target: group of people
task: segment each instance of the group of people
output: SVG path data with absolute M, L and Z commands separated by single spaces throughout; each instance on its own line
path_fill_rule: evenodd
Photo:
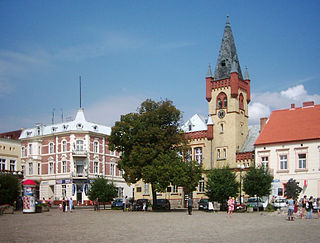
M 63 211 L 63 212 L 67 212 L 68 210 L 69 207 L 69 210 L 71 213 L 74 207 L 73 204 L 73 200 L 72 198 L 68 199 L 70 200 L 63 198 L 62 202 L 59 206 L 59 209 Z
M 302 209 L 300 214 L 300 218 L 304 218 L 305 217 L 305 213 L 306 211 L 308 212 L 306 216 L 307 219 L 312 219 L 313 216 L 312 216 L 314 208 L 313 203 L 314 203 L 314 199 L 313 196 L 310 196 L 308 200 L 306 195 L 304 195 L 304 196 L 301 200 L 301 207 Z M 320 210 L 319 212 L 320 204 L 320 198 L 317 198 L 316 203 L 318 218 L 320 218 Z

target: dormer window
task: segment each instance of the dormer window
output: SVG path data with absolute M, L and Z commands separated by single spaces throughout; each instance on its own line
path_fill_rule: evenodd
M 52 127 L 52 132 L 53 132 L 57 131 L 58 127 Z
M 189 124 L 188 129 L 190 131 L 192 131 L 192 124 Z
M 31 136 L 32 135 L 32 131 L 28 131 L 26 132 L 27 136 Z
M 221 60 L 221 66 L 224 67 L 226 66 L 226 63 L 224 59 L 222 62 Z
M 67 130 L 68 126 L 69 125 L 63 125 L 63 129 L 66 130 Z
M 77 129 L 82 129 L 83 127 L 84 126 L 80 123 L 79 123 L 76 125 Z
M 96 132 L 98 130 L 98 126 L 96 125 L 94 125 L 93 128 Z

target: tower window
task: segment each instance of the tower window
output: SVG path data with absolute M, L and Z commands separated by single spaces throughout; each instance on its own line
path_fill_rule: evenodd
M 228 103 L 227 100 L 227 95 L 223 92 L 221 92 L 217 97 L 217 109 L 227 108 Z
M 244 99 L 242 94 L 240 94 L 239 97 L 239 109 L 244 110 Z
M 221 63 L 221 66 L 224 67 L 226 66 L 226 63 L 224 59 Z

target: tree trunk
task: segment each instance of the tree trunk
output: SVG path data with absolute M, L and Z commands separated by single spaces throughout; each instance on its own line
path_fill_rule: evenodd
M 105 201 L 104 203 L 104 211 L 105 209 Z
M 157 194 L 153 186 L 153 184 L 151 184 L 152 191 L 153 203 L 152 210 L 153 208 L 153 210 L 157 208 Z

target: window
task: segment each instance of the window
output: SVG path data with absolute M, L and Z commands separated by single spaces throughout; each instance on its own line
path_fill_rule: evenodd
M 188 129 L 188 131 L 192 131 L 192 124 L 189 124 Z
M 64 141 L 62 143 L 62 152 L 66 152 L 67 150 L 67 143 L 68 142 Z
M 33 173 L 33 163 L 31 162 L 27 165 L 29 165 L 29 175 L 32 175 Z
M 268 157 L 262 157 L 261 160 L 261 162 L 262 166 L 266 169 L 264 170 L 268 170 Z
M 96 140 L 94 143 L 94 152 L 97 153 L 99 152 L 99 144 Z
M 169 193 L 173 192 L 172 191 L 172 187 L 170 186 L 168 187 L 167 187 L 166 191 Z
M 136 192 L 141 192 L 141 190 L 142 192 L 141 187 L 137 187 L 136 190 Z
M 174 185 L 173 184 L 173 189 L 172 193 L 178 193 L 178 186 Z
M 66 173 L 67 171 L 66 161 L 62 161 L 62 173 Z
M 286 170 L 288 168 L 287 165 L 287 155 L 280 155 L 280 170 Z
M 306 169 L 306 154 L 298 154 L 298 168 L 301 169 Z
M 199 165 L 202 161 L 202 148 L 200 147 L 196 148 L 195 149 L 195 159 Z
M 29 151 L 28 152 L 29 155 L 32 155 L 32 144 L 29 144 L 28 147 Z
M 94 174 L 98 174 L 98 167 L 99 163 L 98 162 L 94 162 Z
M 204 188 L 205 190 L 204 185 L 204 178 L 202 178 L 199 182 L 199 186 L 198 191 L 200 192 L 204 192 Z
M 217 149 L 217 159 L 220 159 L 221 158 L 220 149 Z
M 227 108 L 227 95 L 223 92 L 221 92 L 217 97 L 217 109 Z
M 50 162 L 49 165 L 49 174 L 53 174 L 54 172 L 54 166 L 53 162 Z
M 226 153 L 226 148 L 223 148 L 223 157 L 225 160 L 227 156 Z
M 24 157 L 25 155 L 25 151 L 26 153 L 25 148 L 26 147 L 22 147 L 21 150 L 21 157 Z
M 110 155 L 115 156 L 116 155 L 115 151 L 110 151 Z
M 227 108 L 227 97 L 224 97 L 224 101 L 223 106 L 225 108 Z
M 76 143 L 76 151 L 83 151 L 84 149 L 84 141 L 82 140 L 77 140 Z
M 115 164 L 110 164 L 110 173 L 109 174 L 113 176 L 116 174 L 114 172 L 115 168 Z
M 123 187 L 119 187 L 117 188 L 118 190 L 118 197 L 121 198 L 123 197 L 123 193 L 124 189 Z
M 190 149 L 186 151 L 185 154 L 185 161 L 187 161 L 187 162 L 191 161 L 192 157 L 192 150 Z
M 119 170 L 119 176 L 122 177 L 123 175 L 123 170 Z
M 76 173 L 78 174 L 82 174 L 83 172 L 84 166 L 84 162 L 82 161 L 76 161 Z
M 150 184 L 146 183 L 144 185 L 144 195 L 149 195 L 149 185 Z
M 66 185 L 62 185 L 62 197 L 65 198 L 66 196 Z
M 16 169 L 16 161 L 14 160 L 10 160 L 10 171 L 15 171 Z
M 0 159 L 0 170 L 6 170 L 6 159 Z
M 55 144 L 51 143 L 49 145 L 49 152 L 50 154 L 54 153 L 54 145 Z
M 39 162 L 37 165 L 38 169 L 37 167 L 38 173 L 39 176 L 41 173 L 41 164 Z
M 221 133 L 225 132 L 224 131 L 224 127 L 222 123 L 220 125 L 221 129 Z
M 37 135 L 41 135 L 41 129 L 39 125 L 37 128 Z

